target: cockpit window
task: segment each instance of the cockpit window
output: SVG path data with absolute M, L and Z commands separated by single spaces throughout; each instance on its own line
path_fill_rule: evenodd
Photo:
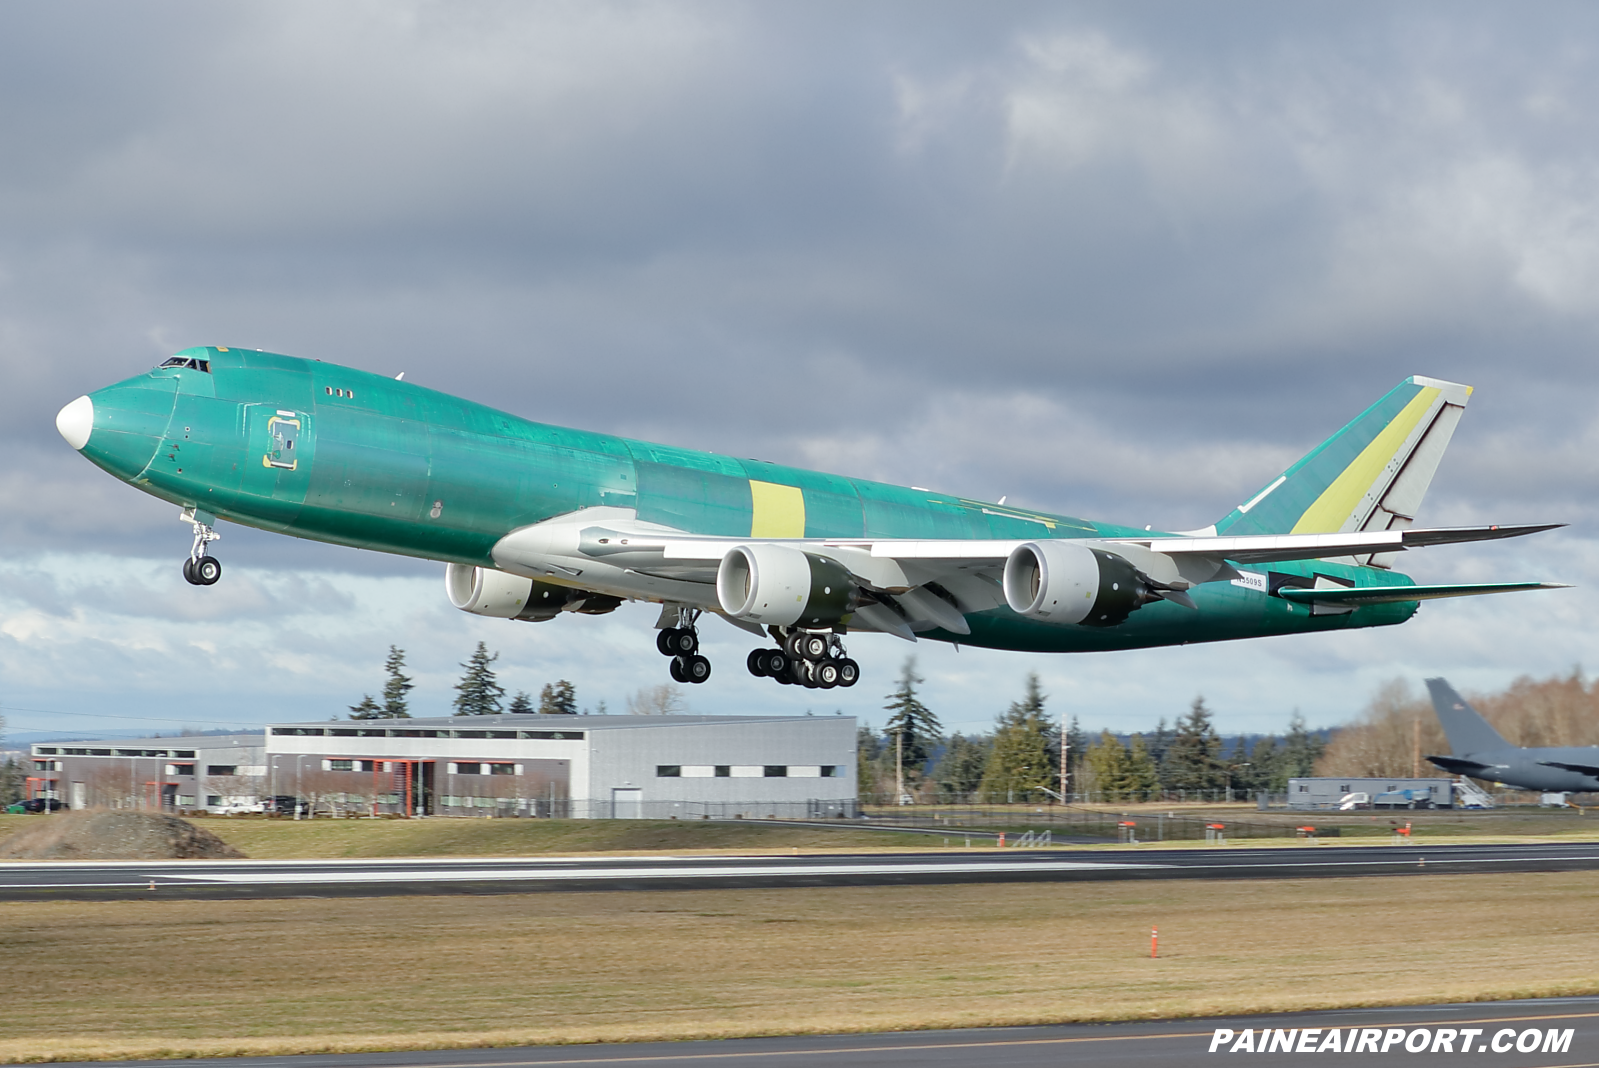
M 161 368 L 182 367 L 210 373 L 209 361 L 201 359 L 175 356 L 169 358 L 160 365 Z

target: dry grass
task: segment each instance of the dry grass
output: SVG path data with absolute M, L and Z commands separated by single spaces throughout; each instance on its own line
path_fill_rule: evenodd
M 268 1053 L 692 1037 L 1092 1020 L 1595 992 L 1599 987 L 1599 936 L 1593 925 L 1599 886 L 1590 873 L 1228 883 L 1151 882 L 514 895 L 482 897 L 0 904 L 0 951 L 17 981 L 0 1022 L 0 1060 L 29 1060 Z M 1161 927 L 1162 960 L 1148 960 L 1149 926 Z

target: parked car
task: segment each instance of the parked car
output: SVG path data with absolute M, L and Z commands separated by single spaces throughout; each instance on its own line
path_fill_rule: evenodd
M 6 812 L 14 814 L 21 813 L 43 813 L 47 811 L 60 811 L 70 808 L 67 804 L 57 799 L 32 798 L 14 803 L 6 807 Z

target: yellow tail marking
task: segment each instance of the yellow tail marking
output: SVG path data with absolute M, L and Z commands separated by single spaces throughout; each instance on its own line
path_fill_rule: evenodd
M 801 488 L 754 480 L 749 481 L 752 498 L 752 519 L 750 536 L 754 538 L 803 538 L 805 531 L 805 507 Z
M 1424 387 L 1332 483 L 1303 514 L 1293 528 L 1292 533 L 1337 533 L 1382 472 L 1433 405 L 1441 391 L 1434 387 Z

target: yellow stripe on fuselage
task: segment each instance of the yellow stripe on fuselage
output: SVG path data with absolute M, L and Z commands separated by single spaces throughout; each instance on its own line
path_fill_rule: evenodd
M 1441 390 L 1427 386 L 1419 392 L 1332 483 L 1303 514 L 1293 528 L 1292 533 L 1337 533 L 1377 479 L 1437 400 Z
M 752 519 L 750 536 L 754 538 L 803 538 L 805 534 L 805 505 L 801 488 L 753 480 L 749 483 L 752 499 Z

